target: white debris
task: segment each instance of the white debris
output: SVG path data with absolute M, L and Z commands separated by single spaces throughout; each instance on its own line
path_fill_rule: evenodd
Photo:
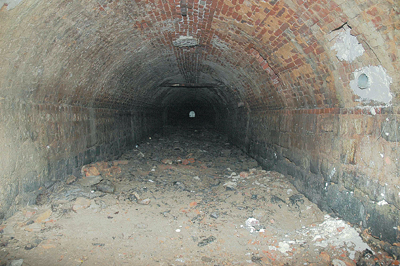
M 237 184 L 237 183 L 230 181 L 228 182 L 226 182 L 223 186 L 233 189 L 236 188 Z
M 282 253 L 286 254 L 287 252 L 291 250 L 290 246 L 287 242 L 283 241 L 285 242 L 279 242 L 279 248 L 276 249 L 278 250 Z
M 334 259 L 333 261 L 332 259 L 332 265 L 335 266 L 346 266 L 346 263 L 345 262 L 338 259 Z
M 348 29 L 340 31 L 337 36 L 336 42 L 332 47 L 331 49 L 336 51 L 337 53 L 336 55 L 339 60 L 344 61 L 342 60 L 351 62 L 361 55 L 363 55 L 364 51 L 365 51 L 362 45 L 358 42 L 357 38 L 350 33 L 351 29 L 348 28 Z
M 198 176 L 194 176 L 193 179 L 198 180 L 200 180 L 200 177 Z
M 306 236 L 309 235 L 313 236 L 314 245 L 321 247 L 327 247 L 328 245 L 335 246 L 344 246 L 349 247 L 348 252 L 350 253 L 349 258 L 354 259 L 356 251 L 362 251 L 366 249 L 371 249 L 367 244 L 363 242 L 356 230 L 342 220 L 333 218 L 329 215 L 325 215 L 324 220 L 326 220 L 317 227 L 307 228 L 302 229 L 298 232 Z
M 248 218 L 245 223 L 246 224 L 246 228 L 250 230 L 251 233 L 257 230 L 255 228 L 254 226 L 259 226 L 260 224 L 260 223 L 257 219 L 253 218 Z
M 383 206 L 388 204 L 389 203 L 384 200 L 383 200 L 377 203 L 379 206 Z

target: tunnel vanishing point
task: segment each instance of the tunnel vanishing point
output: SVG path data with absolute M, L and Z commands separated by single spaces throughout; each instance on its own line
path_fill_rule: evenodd
M 89 0 L 83 1 L 61 0 L 0 0 L 0 220 L 9 217 L 22 205 L 33 204 L 42 187 L 48 187 L 71 174 L 78 175 L 82 166 L 91 162 L 115 158 L 138 143 L 142 139 L 182 120 L 193 110 L 199 123 L 211 123 L 215 129 L 227 135 L 230 141 L 255 158 L 265 169 L 278 171 L 289 176 L 296 187 L 321 208 L 367 230 L 374 237 L 395 249 L 400 241 L 400 52 L 400 0 L 134 0 Z

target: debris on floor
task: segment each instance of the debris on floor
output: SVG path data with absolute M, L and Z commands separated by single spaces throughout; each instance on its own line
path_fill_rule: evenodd
M 0 265 L 227 265 L 399 265 L 397 261 L 381 251 L 374 250 L 363 242 L 356 228 L 319 210 L 317 206 L 297 191 L 288 178 L 279 173 L 262 170 L 257 163 L 218 134 L 210 131 L 198 130 L 177 132 L 166 137 L 154 136 L 126 153 L 117 161 L 97 162 L 84 166 L 80 177 L 70 176 L 63 182 L 56 183 L 49 189 L 43 189 L 37 199 L 37 205 L 27 206 L 0 225 Z

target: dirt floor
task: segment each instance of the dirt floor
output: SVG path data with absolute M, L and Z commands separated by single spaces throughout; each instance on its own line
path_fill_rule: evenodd
M 0 225 L 0 265 L 233 265 L 399 265 L 397 261 L 380 251 L 375 251 L 362 241 L 359 231 L 340 219 L 336 219 L 323 212 L 296 190 L 287 177 L 275 172 L 263 171 L 255 161 L 218 134 L 207 130 L 180 131 L 165 137 L 155 136 L 125 154 L 117 161 L 95 163 L 82 167 L 82 177 L 70 176 L 66 181 L 54 184 L 51 188 L 43 189 L 37 199 L 37 205 L 27 206 Z

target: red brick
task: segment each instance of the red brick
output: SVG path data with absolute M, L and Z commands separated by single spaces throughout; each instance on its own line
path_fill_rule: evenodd
M 368 10 L 367 11 L 366 13 L 370 15 L 375 17 L 376 16 L 380 13 L 379 12 L 377 8 L 376 7 L 375 5 L 374 7 L 373 7 Z

